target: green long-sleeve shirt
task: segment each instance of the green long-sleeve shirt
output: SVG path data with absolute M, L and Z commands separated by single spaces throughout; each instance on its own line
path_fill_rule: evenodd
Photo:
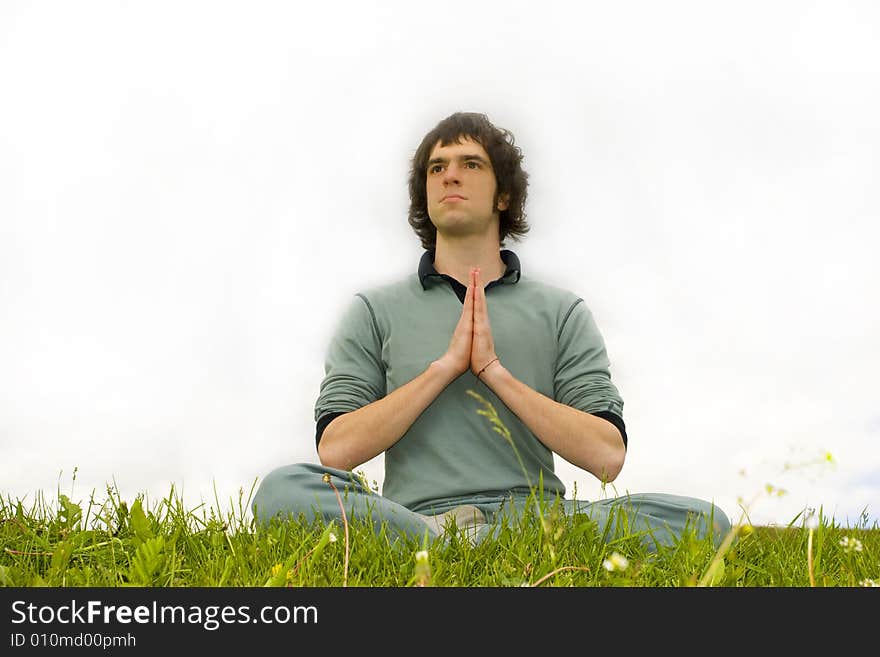
M 565 487 L 555 474 L 552 454 L 488 387 L 467 371 L 446 387 L 393 446 L 386 450 L 383 495 L 416 511 L 430 510 L 439 501 L 460 497 L 527 490 L 529 478 L 535 485 L 542 474 L 544 490 L 564 496 Z M 345 311 L 330 342 L 325 361 L 325 374 L 315 406 L 315 419 L 356 410 L 387 395 L 425 371 L 430 363 L 446 352 L 463 305 L 452 285 L 440 275 L 423 275 L 434 254 L 425 251 L 419 273 L 390 284 L 357 293 Z M 517 379 L 550 398 L 583 411 L 622 418 L 623 401 L 611 379 L 604 341 L 585 302 L 574 293 L 521 276 L 518 258 L 510 251 L 500 252 L 508 268 L 504 276 L 486 288 L 487 304 L 496 352 L 505 368 Z M 465 391 L 472 389 L 492 404 L 509 432 L 528 473 L 528 480 L 512 447 L 477 410 L 483 406 Z

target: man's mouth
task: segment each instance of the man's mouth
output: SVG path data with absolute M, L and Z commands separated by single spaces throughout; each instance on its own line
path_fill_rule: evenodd
M 465 200 L 463 196 L 457 195 L 447 195 L 442 198 L 440 202 Z

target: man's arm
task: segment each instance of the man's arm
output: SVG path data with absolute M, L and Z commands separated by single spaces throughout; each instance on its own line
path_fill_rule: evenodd
M 422 413 L 450 383 L 467 370 L 470 364 L 473 330 L 474 286 L 469 286 L 464 302 L 461 316 L 452 336 L 446 353 L 431 363 L 423 373 L 391 393 L 356 410 L 345 413 L 333 419 L 326 427 L 318 445 L 319 458 L 323 465 L 344 470 L 351 470 L 382 453 L 398 441 Z
M 577 467 L 588 471 L 604 482 L 612 482 L 623 468 L 626 450 L 620 431 L 610 422 L 596 416 L 555 401 L 534 390 L 514 377 L 499 361 L 495 361 L 479 377 L 531 431 L 546 447 Z
M 351 470 L 383 452 L 399 440 L 424 410 L 460 373 L 456 373 L 439 360 L 431 363 L 423 373 L 386 396 L 357 410 L 345 413 L 333 419 L 325 429 L 318 446 L 319 459 L 323 465 L 344 470 Z
M 622 469 L 625 458 L 626 449 L 621 433 L 611 422 L 554 400 L 534 390 L 514 377 L 501 363 L 495 352 L 484 289 L 479 278 L 480 271 L 472 273 L 474 292 L 474 331 L 471 369 L 533 433 L 546 447 L 574 465 L 591 473 L 604 482 L 613 481 Z

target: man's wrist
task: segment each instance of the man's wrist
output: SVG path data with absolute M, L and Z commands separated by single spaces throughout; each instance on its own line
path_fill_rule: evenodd
M 480 370 L 476 372 L 476 373 L 477 378 L 481 378 L 480 377 L 487 368 L 496 362 L 499 361 L 499 357 L 495 357 L 487 362 Z
M 428 372 L 434 372 L 448 384 L 457 378 L 462 372 L 458 372 L 452 364 L 447 360 L 442 358 L 435 360 L 430 363 L 427 369 Z
M 503 381 L 506 376 L 510 376 L 508 372 L 501 363 L 500 359 L 496 358 L 485 366 L 478 375 L 478 379 L 491 388 Z

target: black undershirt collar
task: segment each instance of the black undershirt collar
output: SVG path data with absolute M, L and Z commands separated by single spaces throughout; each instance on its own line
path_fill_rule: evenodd
M 466 293 L 466 286 L 447 274 L 440 274 L 434 267 L 435 250 L 431 249 L 424 252 L 419 262 L 418 273 L 422 288 L 426 289 L 435 282 L 439 282 L 440 279 L 447 281 L 455 292 L 459 299 L 463 304 Z M 521 264 L 515 253 L 509 250 L 500 250 L 501 261 L 506 265 L 506 270 L 502 276 L 485 286 L 486 291 L 497 284 L 514 284 L 519 281 L 521 274 Z

